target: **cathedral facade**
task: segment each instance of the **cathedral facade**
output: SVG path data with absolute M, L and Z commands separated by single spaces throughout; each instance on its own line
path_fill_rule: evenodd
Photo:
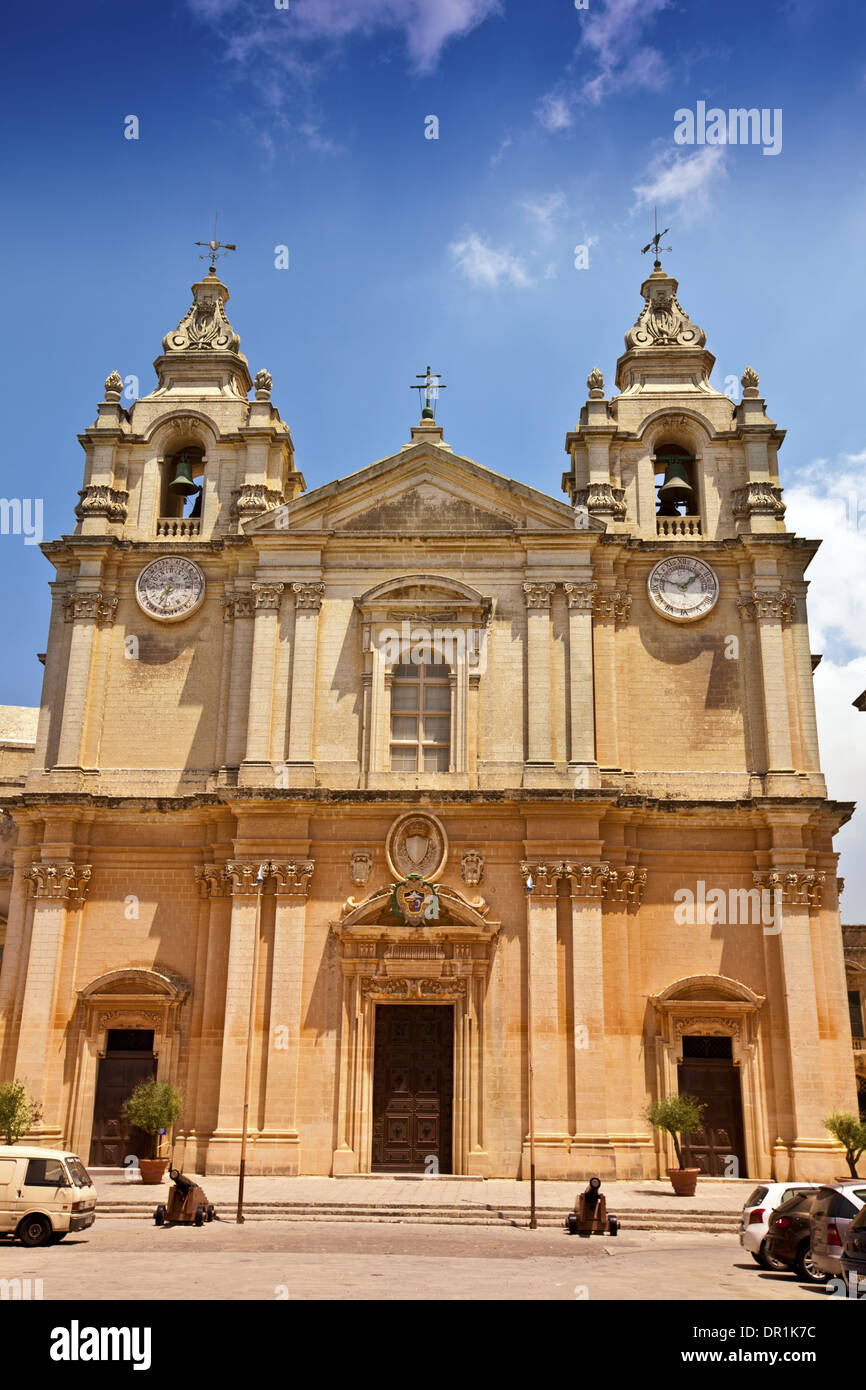
M 119 374 L 109 375 L 94 423 L 79 436 L 87 459 L 74 530 L 42 548 L 56 571 L 35 748 L 27 774 L 3 790 L 10 825 L 9 908 L 0 976 L 0 1077 L 22 1079 L 43 1110 L 34 1138 L 72 1147 L 93 1164 L 121 1164 L 138 1143 L 121 1105 L 137 1081 L 154 1074 L 184 1094 L 174 1158 L 199 1172 L 236 1172 L 248 1100 L 248 1172 L 316 1175 L 392 1171 L 526 1177 L 532 1148 L 539 1177 L 656 1177 L 674 1156 L 646 1119 L 649 1102 L 681 1090 L 705 1102 L 704 1127 L 689 1139 L 690 1161 L 708 1174 L 826 1180 L 842 1170 L 824 1115 L 857 1106 L 833 837 L 853 807 L 828 800 L 819 760 L 804 574 L 818 544 L 787 531 L 776 456 L 785 435 L 767 415 L 755 371 L 747 367 L 738 404 L 712 387 L 705 334 L 680 307 L 676 282 L 655 263 L 609 393 L 593 368 L 558 500 L 454 452 L 428 407 L 397 452 L 308 492 L 265 370 L 252 377 L 227 313 L 228 290 L 213 269 L 193 286 L 193 303 L 156 358 L 157 387 L 125 409 Z

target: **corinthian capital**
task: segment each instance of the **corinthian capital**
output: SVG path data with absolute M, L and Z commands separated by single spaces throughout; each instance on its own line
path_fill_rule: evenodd
M 311 881 L 315 867 L 314 861 L 308 860 L 273 861 L 269 866 L 272 874 L 276 879 L 276 894 L 283 896 L 308 896 Z
M 285 585 L 281 583 L 277 584 L 267 584 L 253 583 L 251 587 L 254 598 L 255 609 L 279 610 Z
M 591 612 L 593 608 L 595 595 L 598 587 L 595 582 L 570 583 L 566 582 L 563 586 L 566 596 L 568 608 Z
M 593 608 L 595 615 L 601 618 L 613 618 L 616 625 L 628 620 L 632 601 L 631 597 L 625 590 L 615 589 L 611 591 L 603 591 L 594 595 Z
M 115 595 L 104 597 L 101 592 L 89 591 L 69 594 L 65 601 L 65 621 L 93 621 L 99 627 L 113 624 L 119 599 Z
M 528 610 L 537 609 L 549 609 L 552 595 L 555 589 L 555 583 L 524 583 L 523 588 L 526 606 Z
M 791 623 L 794 613 L 794 598 L 789 590 L 783 587 L 776 589 L 754 589 L 751 594 L 738 599 L 738 606 L 743 617 L 750 620 L 779 620 L 784 624 Z
M 295 595 L 296 608 L 300 610 L 319 611 L 321 607 L 324 583 L 308 583 L 300 582 L 292 584 L 292 589 Z
M 44 861 L 25 868 L 23 876 L 26 882 L 29 896 L 34 899 L 44 899 L 67 902 L 71 907 L 82 904 L 86 895 L 91 875 L 91 865 L 75 865 L 70 861 Z

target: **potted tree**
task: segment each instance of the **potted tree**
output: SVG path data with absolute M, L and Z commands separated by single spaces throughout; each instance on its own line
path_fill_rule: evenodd
M 157 1184 L 162 1181 L 170 1158 L 158 1156 L 160 1134 L 173 1128 L 182 1111 L 182 1097 L 179 1091 L 169 1083 L 160 1083 L 153 1080 L 139 1083 L 123 1107 L 127 1117 L 134 1125 L 152 1137 L 152 1154 L 150 1158 L 139 1158 L 142 1183 Z
M 648 1111 L 649 1123 L 657 1130 L 671 1134 L 679 1169 L 667 1169 L 675 1194 L 694 1196 L 700 1169 L 684 1167 L 680 1138 L 701 1128 L 706 1106 L 690 1096 L 677 1094 L 653 1102 Z
M 851 1177 L 858 1178 L 856 1165 L 866 1150 L 866 1123 L 850 1112 L 833 1111 L 824 1122 L 825 1127 L 831 1135 L 846 1151 L 846 1159 Z
M 25 1087 L 21 1082 L 14 1080 L 0 1084 L 0 1132 L 7 1145 L 12 1145 L 29 1131 L 42 1117 L 41 1107 L 30 1100 Z

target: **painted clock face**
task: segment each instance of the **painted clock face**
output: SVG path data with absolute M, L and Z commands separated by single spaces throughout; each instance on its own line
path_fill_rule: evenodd
M 167 622 L 178 621 L 188 617 L 200 607 L 205 597 L 205 577 L 199 566 L 190 559 L 180 556 L 163 556 L 152 561 L 143 568 L 138 577 L 135 588 L 136 599 L 143 612 L 153 618 Z
M 691 621 L 704 616 L 715 606 L 719 593 L 718 577 L 710 566 L 696 557 L 686 555 L 665 558 L 654 566 L 648 578 L 648 590 L 651 603 L 663 616 L 676 621 Z

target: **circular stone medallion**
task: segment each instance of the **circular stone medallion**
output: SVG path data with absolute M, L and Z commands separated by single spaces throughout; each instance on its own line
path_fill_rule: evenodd
M 205 575 L 194 561 L 182 556 L 162 556 L 148 563 L 140 572 L 136 581 L 135 594 L 139 607 L 150 617 L 167 622 L 179 621 L 188 617 L 200 607 L 205 597 Z
M 443 870 L 447 859 L 448 843 L 444 828 L 437 818 L 427 813 L 410 812 L 399 817 L 390 828 L 386 841 L 386 857 L 389 869 L 395 878 L 402 881 L 410 874 L 418 874 L 423 879 L 430 881 L 436 880 Z

